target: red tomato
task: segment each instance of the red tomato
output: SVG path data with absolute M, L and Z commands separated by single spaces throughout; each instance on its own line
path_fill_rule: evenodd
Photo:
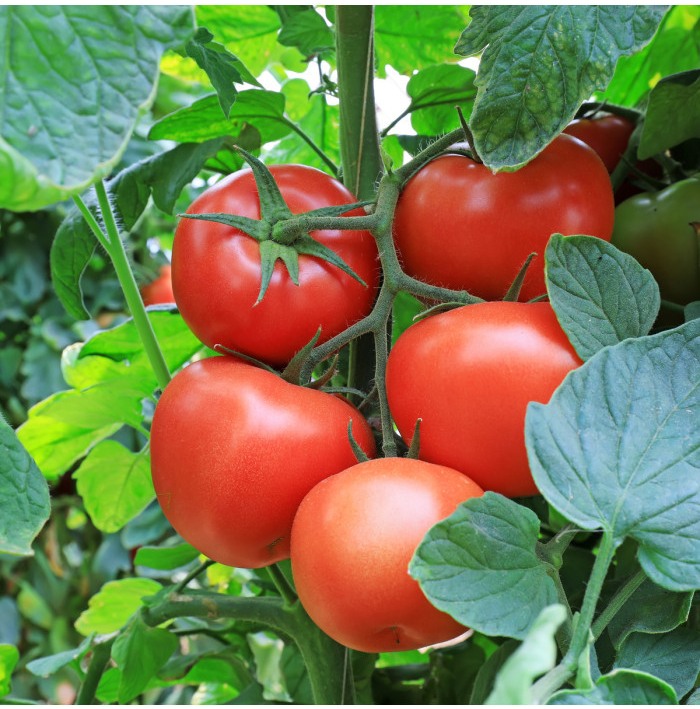
M 350 404 L 330 394 L 292 385 L 273 374 L 228 356 L 208 358 L 188 366 L 173 378 L 157 404 L 151 431 L 151 470 L 157 498 L 167 518 L 182 537 L 207 556 L 226 565 L 253 568 L 265 566 L 288 557 L 291 526 L 296 509 L 307 492 L 319 481 L 357 463 L 347 437 L 348 422 L 352 419 L 354 437 L 368 455 L 375 455 L 374 441 L 368 424 Z
M 159 270 L 159 274 L 150 284 L 143 286 L 140 290 L 143 301 L 146 306 L 164 303 L 175 303 L 171 277 L 171 265 L 162 265 Z
M 292 529 L 291 561 L 295 584 L 301 603 L 317 625 L 335 640 L 351 648 L 366 652 L 382 652 L 414 649 L 454 638 L 466 629 L 447 614 L 432 606 L 408 571 L 408 565 L 417 547 L 430 527 L 451 514 L 462 501 L 484 494 L 481 488 L 457 471 L 415 460 L 395 458 L 382 458 L 359 464 L 325 480 L 312 489 L 300 505 Z
M 609 240 L 613 229 L 614 205 L 611 184 L 607 171 L 595 152 L 572 136 L 560 135 L 526 166 L 515 172 L 493 174 L 487 167 L 464 156 L 447 155 L 430 162 L 408 182 L 398 202 L 394 223 L 394 238 L 406 272 L 421 280 L 453 289 L 464 290 L 487 300 L 501 299 L 530 253 L 539 253 L 530 266 L 521 291 L 520 300 L 528 300 L 544 293 L 543 256 L 547 242 L 553 233 L 590 235 Z
M 560 326 L 551 306 L 545 302 L 529 303 L 491 302 L 466 306 L 427 318 L 409 327 L 398 339 L 389 356 L 386 374 L 387 392 L 392 415 L 404 440 L 410 442 L 416 422 L 420 417 L 420 459 L 455 468 L 471 478 L 484 489 L 498 492 L 509 497 L 539 494 L 528 466 L 524 435 L 524 426 L 527 403 L 531 401 L 546 403 L 568 372 L 579 366 L 581 362 Z
M 614 115 L 606 115 L 600 118 L 584 119 L 577 119 L 573 121 L 565 128 L 564 132 L 581 140 L 592 148 L 600 157 L 609 173 L 615 169 L 627 147 L 629 139 L 635 128 L 635 123 L 628 119 Z
M 366 283 L 366 287 L 328 262 L 306 255 L 299 255 L 299 286 L 294 284 L 281 261 L 277 261 L 267 293 L 259 304 L 255 305 L 261 285 L 259 245 L 256 240 L 238 230 L 219 223 L 182 219 L 176 230 L 172 257 L 174 291 L 180 313 L 196 336 L 210 348 L 218 344 L 277 366 L 284 365 L 322 328 L 319 344 L 331 338 L 367 314 L 372 307 L 379 278 L 376 244 L 368 231 L 312 231 L 311 236 L 335 252 Z M 295 214 L 326 206 L 348 204 L 358 201 L 341 183 L 317 169 L 300 165 L 280 165 L 270 169 L 290 209 Z M 245 169 L 225 178 L 198 197 L 188 209 L 187 213 L 227 213 L 260 219 L 259 199 L 252 171 Z M 348 215 L 364 215 L 362 209 Z

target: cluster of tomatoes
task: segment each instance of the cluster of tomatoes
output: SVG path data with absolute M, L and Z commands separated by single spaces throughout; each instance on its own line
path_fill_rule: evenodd
M 464 155 L 444 155 L 425 165 L 404 187 L 394 218 L 395 245 L 405 272 L 423 281 L 477 295 L 486 301 L 429 316 L 406 329 L 390 352 L 386 369 L 386 391 L 393 422 L 408 445 L 420 420 L 420 459 L 378 457 L 372 429 L 360 411 L 339 395 L 287 382 L 273 371 L 228 354 L 195 361 L 177 374 L 160 397 L 153 420 L 151 443 L 152 476 L 160 505 L 179 534 L 208 557 L 231 566 L 259 568 L 290 557 L 300 602 L 323 631 L 347 646 L 368 652 L 411 649 L 448 640 L 465 631 L 454 619 L 432 607 L 408 572 L 409 560 L 428 529 L 469 498 L 490 490 L 512 497 L 538 494 L 527 463 L 524 439 L 525 412 L 528 401 L 546 402 L 567 373 L 581 364 L 547 302 L 513 302 L 501 300 L 530 253 L 538 253 L 523 281 L 520 301 L 545 294 L 542 253 L 551 233 L 588 234 L 609 240 L 613 234 L 614 201 L 608 170 L 595 151 L 575 137 L 561 135 L 521 171 L 493 175 L 485 166 Z M 189 328 L 210 348 L 221 346 L 275 367 L 284 366 L 320 329 L 322 343 L 370 313 L 380 283 L 380 264 L 373 236 L 363 231 L 320 231 L 310 235 L 339 255 L 359 279 L 318 258 L 299 254 L 297 286 L 279 257 L 263 299 L 259 300 L 262 248 L 273 248 L 224 223 L 183 219 L 176 230 L 173 254 L 174 299 Z M 313 168 L 287 165 L 269 169 L 293 214 L 357 201 L 338 181 Z M 248 170 L 227 177 L 201 195 L 187 211 L 194 214 L 226 213 L 261 220 L 260 204 L 252 173 Z M 348 436 L 348 427 L 368 460 L 358 463 Z

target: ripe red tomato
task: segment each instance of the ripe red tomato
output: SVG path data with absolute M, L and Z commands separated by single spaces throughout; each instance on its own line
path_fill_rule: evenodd
M 319 345 L 367 314 L 373 304 L 379 277 L 376 244 L 368 231 L 312 231 L 312 237 L 335 252 L 366 283 L 367 288 L 329 262 L 305 255 L 299 255 L 299 286 L 295 286 L 281 261 L 277 261 L 269 287 L 262 301 L 255 306 L 261 283 L 259 245 L 255 239 L 234 228 L 215 222 L 182 219 L 175 232 L 172 262 L 175 297 L 180 312 L 194 334 L 210 348 L 218 344 L 277 366 L 285 365 L 322 327 Z M 300 165 L 279 165 L 270 169 L 290 209 L 295 214 L 327 206 L 353 203 L 358 201 L 340 182 L 317 169 Z M 227 213 L 259 219 L 260 215 L 259 199 L 252 171 L 245 169 L 225 178 L 199 196 L 188 209 L 187 213 Z M 364 215 L 363 210 L 355 210 L 348 215 Z
M 481 488 L 457 471 L 415 460 L 396 458 L 382 458 L 359 464 L 323 481 L 313 488 L 300 505 L 292 529 L 291 561 L 295 584 L 301 603 L 317 625 L 335 640 L 351 648 L 366 652 L 409 650 L 452 639 L 466 630 L 448 614 L 432 606 L 408 571 L 408 565 L 417 547 L 430 527 L 451 514 L 462 501 L 484 494 Z
M 430 162 L 408 182 L 399 199 L 394 219 L 394 237 L 404 268 L 409 275 L 436 285 L 469 292 L 487 300 L 501 299 L 530 253 L 539 253 L 530 266 L 521 291 L 520 300 L 528 300 L 544 293 L 543 256 L 547 242 L 553 233 L 590 235 L 609 240 L 613 229 L 614 205 L 611 184 L 605 167 L 592 149 L 571 136 L 560 135 L 526 166 L 515 172 L 493 174 L 487 167 L 464 156 L 447 155 Z
M 347 437 L 348 422 L 352 419 L 354 437 L 369 457 L 375 453 L 373 436 L 366 421 L 349 403 L 331 394 L 292 385 L 273 374 L 228 356 L 208 358 L 187 366 L 173 378 L 157 404 L 151 431 L 151 470 L 157 498 L 167 518 L 182 537 L 207 556 L 226 565 L 253 568 L 265 566 L 288 557 L 291 526 L 296 509 L 307 492 L 319 481 L 357 463 Z
M 149 284 L 143 286 L 140 290 L 143 301 L 146 306 L 164 303 L 175 303 L 171 277 L 171 265 L 162 265 L 159 270 L 159 275 Z
M 391 412 L 404 440 L 411 441 L 417 419 L 421 418 L 420 437 L 420 459 L 454 468 L 468 476 L 483 488 L 511 497 L 539 494 L 528 466 L 524 435 L 524 426 L 527 403 L 531 401 L 546 403 L 569 371 L 579 366 L 581 362 L 560 326 L 551 306 L 545 302 L 529 303 L 491 302 L 466 306 L 427 318 L 409 327 L 398 339 L 389 356 L 386 374 L 387 391 Z
M 606 115 L 598 118 L 585 119 L 577 119 L 573 121 L 565 128 L 563 132 L 578 138 L 591 147 L 600 157 L 609 173 L 615 169 L 627 147 L 629 139 L 635 128 L 634 122 L 626 118 L 615 115 Z

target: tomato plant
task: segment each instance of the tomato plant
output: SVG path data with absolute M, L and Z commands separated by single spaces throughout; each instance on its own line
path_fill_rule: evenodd
M 158 275 L 153 281 L 141 287 L 140 291 L 145 305 L 150 305 L 170 303 L 174 303 L 175 301 L 173 290 L 170 265 L 164 265 L 160 267 Z
M 288 384 L 273 374 L 227 356 L 204 359 L 183 369 L 166 388 L 156 407 L 151 435 L 152 475 L 157 498 L 167 518 L 184 538 L 209 557 L 227 565 L 251 568 L 265 566 L 288 557 L 292 519 L 302 498 L 316 483 L 356 462 L 347 437 L 348 422 L 353 421 L 355 434 L 367 455 L 375 453 L 371 431 L 362 417 L 346 402 L 334 396 Z
M 382 652 L 413 649 L 449 640 L 467 630 L 448 615 L 434 608 L 408 573 L 408 564 L 419 543 L 429 528 L 452 513 L 459 503 L 483 493 L 479 486 L 456 470 L 411 459 L 383 458 L 359 464 L 321 482 L 308 493 L 299 508 L 292 529 L 292 568 L 300 600 L 313 620 L 329 635 L 346 646 L 365 652 Z
M 700 427 L 700 322 L 696 303 L 671 302 L 668 281 L 697 299 L 697 245 L 688 234 L 700 168 L 697 45 L 700 7 L 647 5 L 303 6 L 1 5 L 3 108 L 0 121 L 0 601 L 0 701 L 11 704 L 361 704 L 438 705 L 691 704 L 700 702 L 700 621 L 692 603 L 700 584 Z M 633 117 L 636 125 L 621 161 L 610 175 L 595 150 L 563 129 L 589 110 Z M 612 187 L 629 178 L 627 161 L 635 150 L 662 171 L 662 180 L 631 178 L 660 191 L 640 213 L 617 210 L 615 234 L 629 223 L 629 255 L 608 241 L 613 231 Z M 139 275 L 170 257 L 177 307 L 144 307 Z M 685 222 L 664 221 L 664 248 L 647 255 L 633 248 L 671 204 Z M 606 130 L 620 121 L 603 118 L 566 129 Z M 401 110 L 386 101 L 402 85 Z
M 310 236 L 337 253 L 364 282 L 359 282 L 330 263 L 303 254 L 299 255 L 299 285 L 295 284 L 280 260 L 276 262 L 269 286 L 262 300 L 258 302 L 261 283 L 260 245 L 248 235 L 230 226 L 213 222 L 182 219 L 176 230 L 173 251 L 173 286 L 179 310 L 193 332 L 209 347 L 220 345 L 274 365 L 285 365 L 321 329 L 320 343 L 326 341 L 368 313 L 376 294 L 378 275 L 376 247 L 369 233 L 362 231 L 320 230 Z M 357 200 L 341 183 L 317 169 L 301 165 L 280 165 L 270 169 L 285 201 L 294 214 L 324 207 L 353 203 Z M 220 181 L 197 198 L 187 210 L 188 214 L 227 213 L 255 219 L 260 219 L 260 204 L 252 171 L 244 169 Z M 364 213 L 356 209 L 351 215 Z
M 676 183 L 658 192 L 647 192 L 631 197 L 616 208 L 612 243 L 622 250 L 634 256 L 640 263 L 651 271 L 659 285 L 662 297 L 679 304 L 685 304 L 700 299 L 700 263 L 698 234 L 694 223 L 700 222 L 700 180 L 688 179 Z
M 387 392 L 391 411 L 404 440 L 411 442 L 416 424 L 420 418 L 420 456 L 423 460 L 457 469 L 484 488 L 512 497 L 538 494 L 528 466 L 523 430 L 527 404 L 531 401 L 547 402 L 566 374 L 581 363 L 560 326 L 550 305 L 546 303 L 493 302 L 470 305 L 426 318 L 405 331 L 397 341 L 389 356 L 387 367 Z
M 586 234 L 609 240 L 613 228 L 614 204 L 609 177 L 600 160 L 593 151 L 578 140 L 566 135 L 557 138 L 534 159 L 517 172 L 492 174 L 486 166 L 464 156 L 447 155 L 429 163 L 407 184 L 397 205 L 394 227 L 396 245 L 406 271 L 416 278 L 455 289 L 462 289 L 487 300 L 502 299 L 530 253 L 539 253 L 528 269 L 520 294 L 523 301 L 545 293 L 542 255 L 551 233 Z

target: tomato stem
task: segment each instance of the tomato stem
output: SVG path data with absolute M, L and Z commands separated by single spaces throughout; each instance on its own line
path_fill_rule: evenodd
M 98 686 L 101 678 L 106 668 L 111 656 L 111 649 L 116 637 L 112 637 L 104 642 L 96 644 L 92 651 L 92 656 L 85 676 L 76 699 L 77 705 L 89 705 L 93 704 Z
M 126 300 L 128 308 L 132 316 L 143 345 L 156 377 L 159 386 L 164 389 L 171 379 L 171 375 L 147 313 L 125 251 L 104 182 L 99 180 L 95 185 L 102 218 L 107 232 L 103 231 L 98 222 L 79 196 L 75 195 L 74 200 L 100 244 L 104 247 L 111 259 Z
M 615 594 L 606 607 L 599 615 L 593 624 L 592 629 L 593 637 L 597 640 L 610 622 L 617 613 L 647 578 L 646 574 L 641 569 L 636 573 L 628 578 Z

